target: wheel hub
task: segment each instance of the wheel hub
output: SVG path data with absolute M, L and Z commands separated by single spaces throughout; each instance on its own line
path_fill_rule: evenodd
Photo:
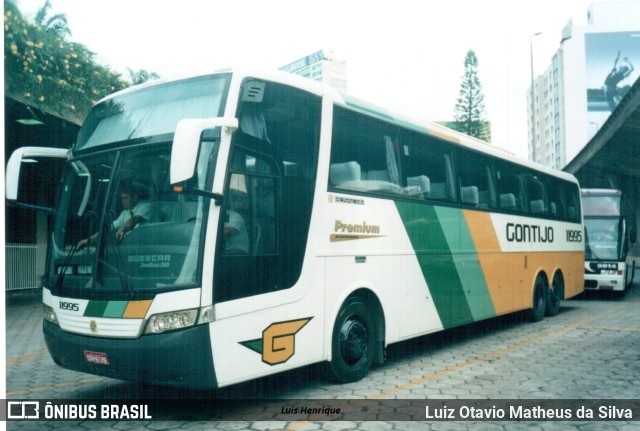
M 340 346 L 343 358 L 350 365 L 354 365 L 367 356 L 368 344 L 368 332 L 366 326 L 359 321 L 350 319 L 345 321 L 341 329 L 340 336 Z

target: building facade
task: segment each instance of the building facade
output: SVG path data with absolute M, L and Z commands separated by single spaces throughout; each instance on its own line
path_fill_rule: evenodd
M 332 51 L 321 50 L 299 59 L 280 68 L 280 70 L 292 73 L 317 81 L 326 83 L 343 92 L 347 92 L 347 65 L 346 61 L 337 60 Z
M 544 73 L 532 80 L 532 84 L 527 93 L 528 102 L 529 158 L 544 165 L 560 170 L 574 158 L 606 121 L 628 89 L 640 77 L 640 2 L 636 0 L 614 2 L 594 3 L 589 7 L 587 25 L 575 26 L 571 20 L 562 31 L 560 45 Z

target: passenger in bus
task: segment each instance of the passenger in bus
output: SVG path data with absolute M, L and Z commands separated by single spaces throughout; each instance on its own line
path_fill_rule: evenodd
M 245 255 L 249 253 L 249 237 L 244 219 L 238 212 L 231 210 L 227 210 L 227 219 L 224 225 L 225 249 L 225 254 L 232 255 Z
M 139 199 L 139 194 L 131 184 L 126 183 L 121 187 L 120 197 L 120 201 L 123 208 L 119 216 L 112 223 L 112 230 L 115 234 L 116 240 L 121 241 L 127 233 L 136 228 L 139 224 L 151 221 L 153 213 L 152 207 L 150 203 Z M 90 238 L 83 239 L 78 242 L 77 247 L 81 248 L 94 241 L 97 237 L 98 233 L 94 233 Z

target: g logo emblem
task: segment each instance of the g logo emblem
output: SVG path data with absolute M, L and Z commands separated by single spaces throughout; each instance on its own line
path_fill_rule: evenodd
M 244 346 L 262 355 L 262 361 L 270 365 L 275 365 L 283 363 L 289 360 L 295 353 L 295 334 L 301 330 L 313 317 L 298 320 L 274 323 L 263 330 L 261 339 L 251 340 L 239 343 Z
M 95 320 L 91 320 L 90 323 L 90 329 L 92 333 L 97 333 L 97 321 Z

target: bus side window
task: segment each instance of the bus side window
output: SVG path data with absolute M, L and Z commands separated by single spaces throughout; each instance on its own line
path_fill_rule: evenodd
M 331 185 L 340 188 L 347 187 L 347 184 L 354 182 L 359 182 L 361 179 L 361 168 L 359 163 L 355 161 L 348 161 L 350 162 L 337 163 L 333 163 L 330 165 L 329 178 Z
M 566 193 L 566 200 L 567 204 L 566 209 L 566 220 L 572 222 L 578 222 L 581 220 L 580 205 L 580 201 L 579 190 L 577 185 L 568 183 L 564 186 Z
M 544 183 L 536 176 L 532 174 L 526 174 L 525 176 L 530 213 L 535 216 L 543 216 L 549 214 L 549 207 Z
M 452 151 L 450 147 L 437 139 L 428 135 L 405 131 L 401 135 L 401 150 L 403 173 L 406 180 L 407 197 L 418 199 L 424 199 L 446 201 L 454 201 L 456 197 L 456 184 L 451 155 Z
M 549 204 L 549 216 L 558 220 L 564 220 L 566 216 L 566 198 L 563 183 L 552 177 L 548 177 L 546 181 L 546 188 Z
M 498 196 L 498 200 L 500 209 L 511 212 L 526 213 L 526 208 L 524 202 L 524 186 L 521 172 L 517 172 L 514 168 L 499 164 L 496 170 L 496 183 Z
M 398 144 L 395 127 L 377 119 L 339 107 L 335 107 L 332 143 L 331 161 L 328 187 L 354 192 L 381 195 L 398 195 L 403 193 L 403 189 L 400 183 L 400 171 L 398 163 Z
M 483 209 L 487 209 L 495 207 L 495 189 L 491 172 L 490 163 L 490 159 L 474 152 L 467 150 L 459 150 L 457 154 L 457 164 L 459 167 L 459 182 L 461 201 L 462 205 Z

